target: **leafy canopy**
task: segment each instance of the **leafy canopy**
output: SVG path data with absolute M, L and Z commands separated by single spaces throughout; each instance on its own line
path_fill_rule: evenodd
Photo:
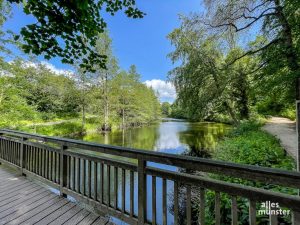
M 23 10 L 27 15 L 31 14 L 36 18 L 37 22 L 26 26 L 22 28 L 20 33 L 23 40 L 22 48 L 25 53 L 32 53 L 36 55 L 43 55 L 47 59 L 55 57 L 61 57 L 63 63 L 73 64 L 75 60 L 82 59 L 81 67 L 90 71 L 94 70 L 93 65 L 97 64 L 105 69 L 106 56 L 96 52 L 92 47 L 96 45 L 97 35 L 104 32 L 107 25 L 101 15 L 103 10 L 112 15 L 119 11 L 123 11 L 128 17 L 135 18 L 142 18 L 145 14 L 135 7 L 135 0 L 47 0 L 7 0 L 11 3 L 23 3 Z M 21 38 L 17 34 L 16 39 Z

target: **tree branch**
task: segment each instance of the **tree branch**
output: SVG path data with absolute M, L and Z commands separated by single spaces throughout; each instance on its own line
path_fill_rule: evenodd
M 275 44 L 281 41 L 283 39 L 277 38 L 260 48 L 255 50 L 250 50 L 245 53 L 242 55 L 236 58 L 228 64 L 227 63 L 227 67 L 232 65 L 233 64 L 237 61 L 248 55 L 252 55 L 264 50 L 268 48 L 274 44 Z

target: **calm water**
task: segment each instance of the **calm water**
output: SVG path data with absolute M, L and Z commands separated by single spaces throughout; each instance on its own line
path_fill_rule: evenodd
M 214 149 L 219 138 L 223 136 L 231 127 L 225 124 L 217 123 L 201 122 L 193 123 L 182 120 L 168 119 L 164 119 L 163 121 L 149 126 L 137 128 L 133 128 L 123 131 L 117 131 L 106 134 L 93 133 L 87 135 L 81 138 L 86 141 L 95 142 L 103 144 L 122 146 L 168 153 L 176 154 L 180 154 L 191 151 L 198 155 L 205 150 L 209 153 L 209 151 Z
M 83 136 L 80 139 L 91 142 L 128 147 L 175 154 L 188 154 L 201 157 L 210 157 L 210 154 L 214 149 L 219 138 L 221 138 L 230 128 L 230 126 L 224 124 L 203 122 L 199 123 L 193 123 L 182 120 L 169 119 L 165 119 L 160 122 L 146 127 L 134 128 L 123 131 L 117 131 L 105 134 L 94 133 Z M 158 178 L 157 181 L 157 220 L 158 224 L 162 224 L 162 179 Z M 152 219 L 151 194 L 151 177 L 148 175 L 147 180 L 148 184 L 147 191 L 148 204 L 147 209 L 147 217 Z M 173 224 L 173 212 L 171 211 L 172 197 L 168 197 L 168 224 Z M 150 163 L 149 165 L 171 170 L 177 170 L 177 168 L 165 165 Z M 167 181 L 168 193 L 173 193 L 173 185 L 172 181 Z M 126 192 L 129 193 L 129 178 L 127 173 L 126 178 Z M 137 177 L 136 175 L 134 180 L 135 186 L 135 190 L 137 190 Z M 129 209 L 129 199 L 126 198 L 126 209 Z M 137 205 L 137 191 L 135 191 L 135 206 Z M 118 199 L 121 200 L 121 190 L 119 190 Z M 120 224 L 125 224 L 120 221 L 114 220 L 115 223 Z M 114 192 L 111 190 L 111 199 L 113 199 Z M 121 184 L 121 178 L 118 179 L 119 187 Z M 118 156 L 113 156 L 110 158 L 118 158 Z M 135 207 L 135 213 L 137 214 L 137 207 Z M 113 178 L 112 180 L 111 187 L 113 187 Z M 121 205 L 120 201 L 117 205 Z M 135 161 L 128 159 L 128 161 Z

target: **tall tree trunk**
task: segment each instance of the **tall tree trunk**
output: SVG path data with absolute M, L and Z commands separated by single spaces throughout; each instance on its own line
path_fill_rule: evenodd
M 248 98 L 247 93 L 245 89 L 242 89 L 241 95 L 240 98 L 241 96 L 240 105 L 240 111 L 241 119 L 249 119 L 249 115 Z
M 104 130 L 107 131 L 109 130 L 109 123 L 108 125 L 109 117 L 109 111 L 108 107 L 109 107 L 108 103 L 109 105 L 108 100 L 108 89 L 107 85 L 108 79 L 108 75 L 109 74 L 105 73 L 105 82 L 104 86 L 105 92 L 104 96 L 105 102 L 105 108 L 104 112 L 105 110 L 104 126 Z
M 123 107 L 122 112 L 122 129 L 125 129 L 125 111 Z
M 247 91 L 248 87 L 247 82 L 247 75 L 246 75 L 241 71 L 240 70 L 238 80 L 237 87 L 239 91 L 239 99 L 238 104 L 239 102 L 239 107 L 240 115 L 241 119 L 249 119 L 249 114 L 248 99 L 248 95 Z
M 85 128 L 86 122 L 86 91 L 84 86 L 81 95 L 82 93 L 82 103 L 81 101 L 82 105 L 82 132 Z M 82 82 L 83 87 L 85 82 L 83 79 Z
M 82 107 L 82 129 L 86 128 L 85 127 L 86 121 L 86 115 L 85 102 Z
M 2 90 L 0 96 L 0 104 L 1 104 L 4 98 L 4 90 Z

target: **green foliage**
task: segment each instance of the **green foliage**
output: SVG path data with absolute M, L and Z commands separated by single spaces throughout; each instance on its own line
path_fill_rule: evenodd
M 103 33 L 107 25 L 102 16 L 101 12 L 105 11 L 111 15 L 113 15 L 119 11 L 124 11 L 127 16 L 133 18 L 142 18 L 145 14 L 135 7 L 135 0 L 92 0 L 70 1 L 64 1 L 58 0 L 54 1 L 46 0 L 7 0 L 11 3 L 23 4 L 23 10 L 27 15 L 31 15 L 36 18 L 36 22 L 26 26 L 21 29 L 21 34 L 23 43 L 22 48 L 25 53 L 32 53 L 36 55 L 44 55 L 47 60 L 54 57 L 61 57 L 63 63 L 73 64 L 76 60 L 81 59 L 82 63 L 79 65 L 89 71 L 95 71 L 93 66 L 97 64 L 104 68 L 107 56 L 99 53 L 92 48 L 96 45 L 98 33 Z M 18 39 L 19 35 L 15 37 Z
M 48 69 L 42 64 L 37 64 L 34 66 L 26 66 L 28 63 L 18 60 L 20 61 L 15 61 L 9 65 L 8 71 L 13 77 L 11 80 L 12 85 L 15 85 L 18 90 L 21 97 L 25 98 L 28 105 L 35 107 L 37 111 L 45 113 L 64 114 L 76 114 L 78 111 L 78 92 L 75 81 L 65 75 L 59 75 L 55 74 Z
M 161 113 L 161 109 L 159 101 L 153 89 L 149 88 L 144 84 L 139 81 L 139 75 L 133 72 L 133 70 L 128 70 L 130 72 L 122 71 L 111 81 L 112 99 L 113 99 L 111 103 L 116 115 L 119 117 L 119 121 L 120 125 L 124 128 L 128 126 L 137 126 L 149 123 L 154 121 L 160 118 Z
M 76 122 L 66 122 L 58 124 L 50 125 L 39 125 L 33 126 L 35 125 L 24 127 L 25 126 L 19 127 L 17 128 L 20 129 L 20 130 L 32 133 L 36 133 L 45 135 L 50 136 L 57 136 L 62 137 L 79 134 L 83 132 L 81 123 L 78 121 Z
M 272 97 L 267 97 L 265 98 L 261 101 L 257 102 L 256 107 L 257 112 L 263 115 L 267 115 L 280 116 L 288 118 L 292 120 L 295 120 L 296 118 L 296 113 L 295 104 L 286 103 L 286 101 L 285 100 L 281 98 L 279 99 L 274 97 L 274 94 L 272 99 Z
M 0 127 L 9 127 L 14 126 L 21 120 L 27 119 L 28 120 L 33 120 L 36 118 L 35 107 L 27 104 L 26 98 L 22 97 L 21 91 L 18 87 L 14 82 L 15 78 L 10 75 L 7 71 L 5 71 L 3 71 L 3 75 L 0 78 Z M 7 65 L 4 62 L 3 65 Z M 8 74 L 5 76 L 5 72 Z
M 291 107 L 283 109 L 280 113 L 280 117 L 281 116 L 288 118 L 292 120 L 296 120 L 296 112 L 295 107 Z
M 218 159 L 226 161 L 230 161 L 238 163 L 255 165 L 267 167 L 271 167 L 291 170 L 295 168 L 294 161 L 289 157 L 286 154 L 280 145 L 279 141 L 271 135 L 259 129 L 261 124 L 249 122 L 246 122 L 241 124 L 238 128 L 234 130 L 230 137 L 221 142 L 216 151 L 215 156 Z
M 120 71 L 118 62 L 112 51 L 112 41 L 109 36 L 108 31 L 98 35 L 97 38 L 95 49 L 99 54 L 105 54 L 107 57 L 107 66 L 105 70 L 99 65 L 94 65 L 95 73 L 83 71 L 78 65 L 76 74 L 67 73 L 65 74 L 57 74 L 52 71 L 42 64 L 17 60 L 7 63 L 0 60 L 0 127 L 21 127 L 30 120 L 34 124 L 58 119 L 59 118 L 67 120 L 77 118 L 82 114 L 81 126 L 70 126 L 73 124 L 65 124 L 65 127 L 61 126 L 55 127 L 63 130 L 57 132 L 53 131 L 51 126 L 45 126 L 45 128 L 38 127 L 37 132 L 41 132 L 49 135 L 59 134 L 66 135 L 69 129 L 72 134 L 77 128 L 80 133 L 85 127 L 87 114 L 96 116 L 97 122 L 88 124 L 91 129 L 95 130 L 95 126 L 102 130 L 115 129 L 121 127 L 137 126 L 149 123 L 158 119 L 161 115 L 159 101 L 153 90 L 142 83 L 136 68 L 133 64 L 128 71 Z
M 161 105 L 162 112 L 163 116 L 168 117 L 171 115 L 171 107 L 170 103 L 166 102 L 163 102 Z
M 244 164 L 246 164 L 290 170 L 295 170 L 295 161 L 289 156 L 287 156 L 283 148 L 281 147 L 278 139 L 260 129 L 262 123 L 251 121 L 246 121 L 231 132 L 227 138 L 220 142 L 214 155 L 214 158 L 221 160 Z M 277 191 L 285 192 L 291 194 L 296 194 L 295 190 L 290 190 L 272 185 L 255 183 L 251 184 L 249 185 L 259 186 Z M 241 212 L 241 224 L 248 224 L 248 202 L 244 201 L 245 202 L 239 202 L 239 207 L 247 209 Z M 241 184 L 248 184 L 250 183 L 239 179 L 235 181 L 230 178 L 225 178 L 220 178 L 232 182 L 237 182 Z M 279 219 L 286 224 L 290 224 L 290 218 L 283 217 Z M 263 225 L 264 218 L 258 218 L 259 223 Z M 223 210 L 226 210 L 226 206 L 222 205 Z M 226 214 L 230 214 L 229 210 Z
M 180 119 L 192 119 L 187 117 L 187 113 L 181 105 L 179 100 L 177 99 L 171 106 L 171 110 L 170 117 Z
M 170 72 L 170 78 L 175 85 L 181 103 L 179 106 L 185 111 L 187 118 L 195 120 L 217 120 L 230 117 L 237 125 L 240 120 L 248 119 L 257 110 L 259 114 L 285 116 L 293 119 L 295 116 L 293 112 L 296 89 L 296 80 L 300 75 L 300 36 L 299 3 L 291 0 L 278 1 L 274 0 L 267 1 L 262 4 L 259 0 L 251 1 L 238 0 L 233 3 L 231 0 L 223 0 L 221 1 L 205 1 L 206 8 L 204 13 L 194 13 L 187 17 L 181 17 L 182 22 L 180 27 L 167 35 L 175 49 L 169 56 L 173 62 L 177 62 L 180 64 Z M 249 39 L 248 43 L 244 42 Z
M 11 15 L 11 7 L 7 1 L 5 0 L 0 0 L 0 53 L 10 53 L 10 52 L 6 45 L 13 42 L 10 37 L 6 36 L 11 32 L 3 30 L 3 26 L 4 24 Z
M 212 156 L 213 158 L 227 162 L 232 162 L 244 164 L 253 165 L 291 170 L 295 170 L 296 167 L 295 162 L 290 156 L 287 156 L 277 139 L 271 135 L 261 130 L 262 123 L 257 121 L 243 121 L 240 125 L 231 131 L 225 138 L 225 139 L 219 142 L 215 151 Z M 298 190 L 280 187 L 276 185 L 265 184 L 260 182 L 253 182 L 245 180 L 233 178 L 227 176 L 211 175 L 212 178 L 234 183 L 242 184 L 250 186 L 259 187 L 289 194 L 296 195 Z M 223 193 L 221 195 L 221 210 L 222 224 L 230 224 L 231 220 L 231 197 Z M 214 224 L 214 210 L 215 192 L 211 191 L 206 191 L 206 216 L 205 220 L 206 224 Z M 249 224 L 249 201 L 244 198 L 237 198 L 237 200 L 239 211 L 239 224 L 244 225 Z M 285 224 L 291 224 L 291 220 L 290 215 L 286 217 L 279 217 L 279 221 Z M 260 216 L 256 219 L 258 224 L 268 224 L 265 216 Z M 199 201 L 196 199 L 193 204 L 195 215 L 198 215 L 199 207 Z M 261 206 L 257 206 L 257 210 L 259 210 Z
M 170 78 L 175 85 L 178 95 L 179 106 L 185 109 L 188 118 L 195 120 L 212 118 L 217 114 L 226 114 L 230 116 L 232 122 L 237 124 L 240 119 L 248 119 L 250 114 L 249 109 L 250 102 L 249 97 L 250 84 L 251 76 L 249 75 L 257 63 L 255 58 L 245 57 L 237 63 L 229 66 L 228 62 L 232 61 L 235 55 L 244 53 L 241 48 L 233 48 L 226 52 L 222 51 L 222 44 L 224 37 L 216 35 L 209 35 L 208 30 L 202 25 L 197 23 L 191 18 L 183 18 L 181 27 L 169 34 L 168 38 L 175 47 L 175 51 L 168 55 L 173 62 L 180 62 L 181 64 L 170 72 Z

